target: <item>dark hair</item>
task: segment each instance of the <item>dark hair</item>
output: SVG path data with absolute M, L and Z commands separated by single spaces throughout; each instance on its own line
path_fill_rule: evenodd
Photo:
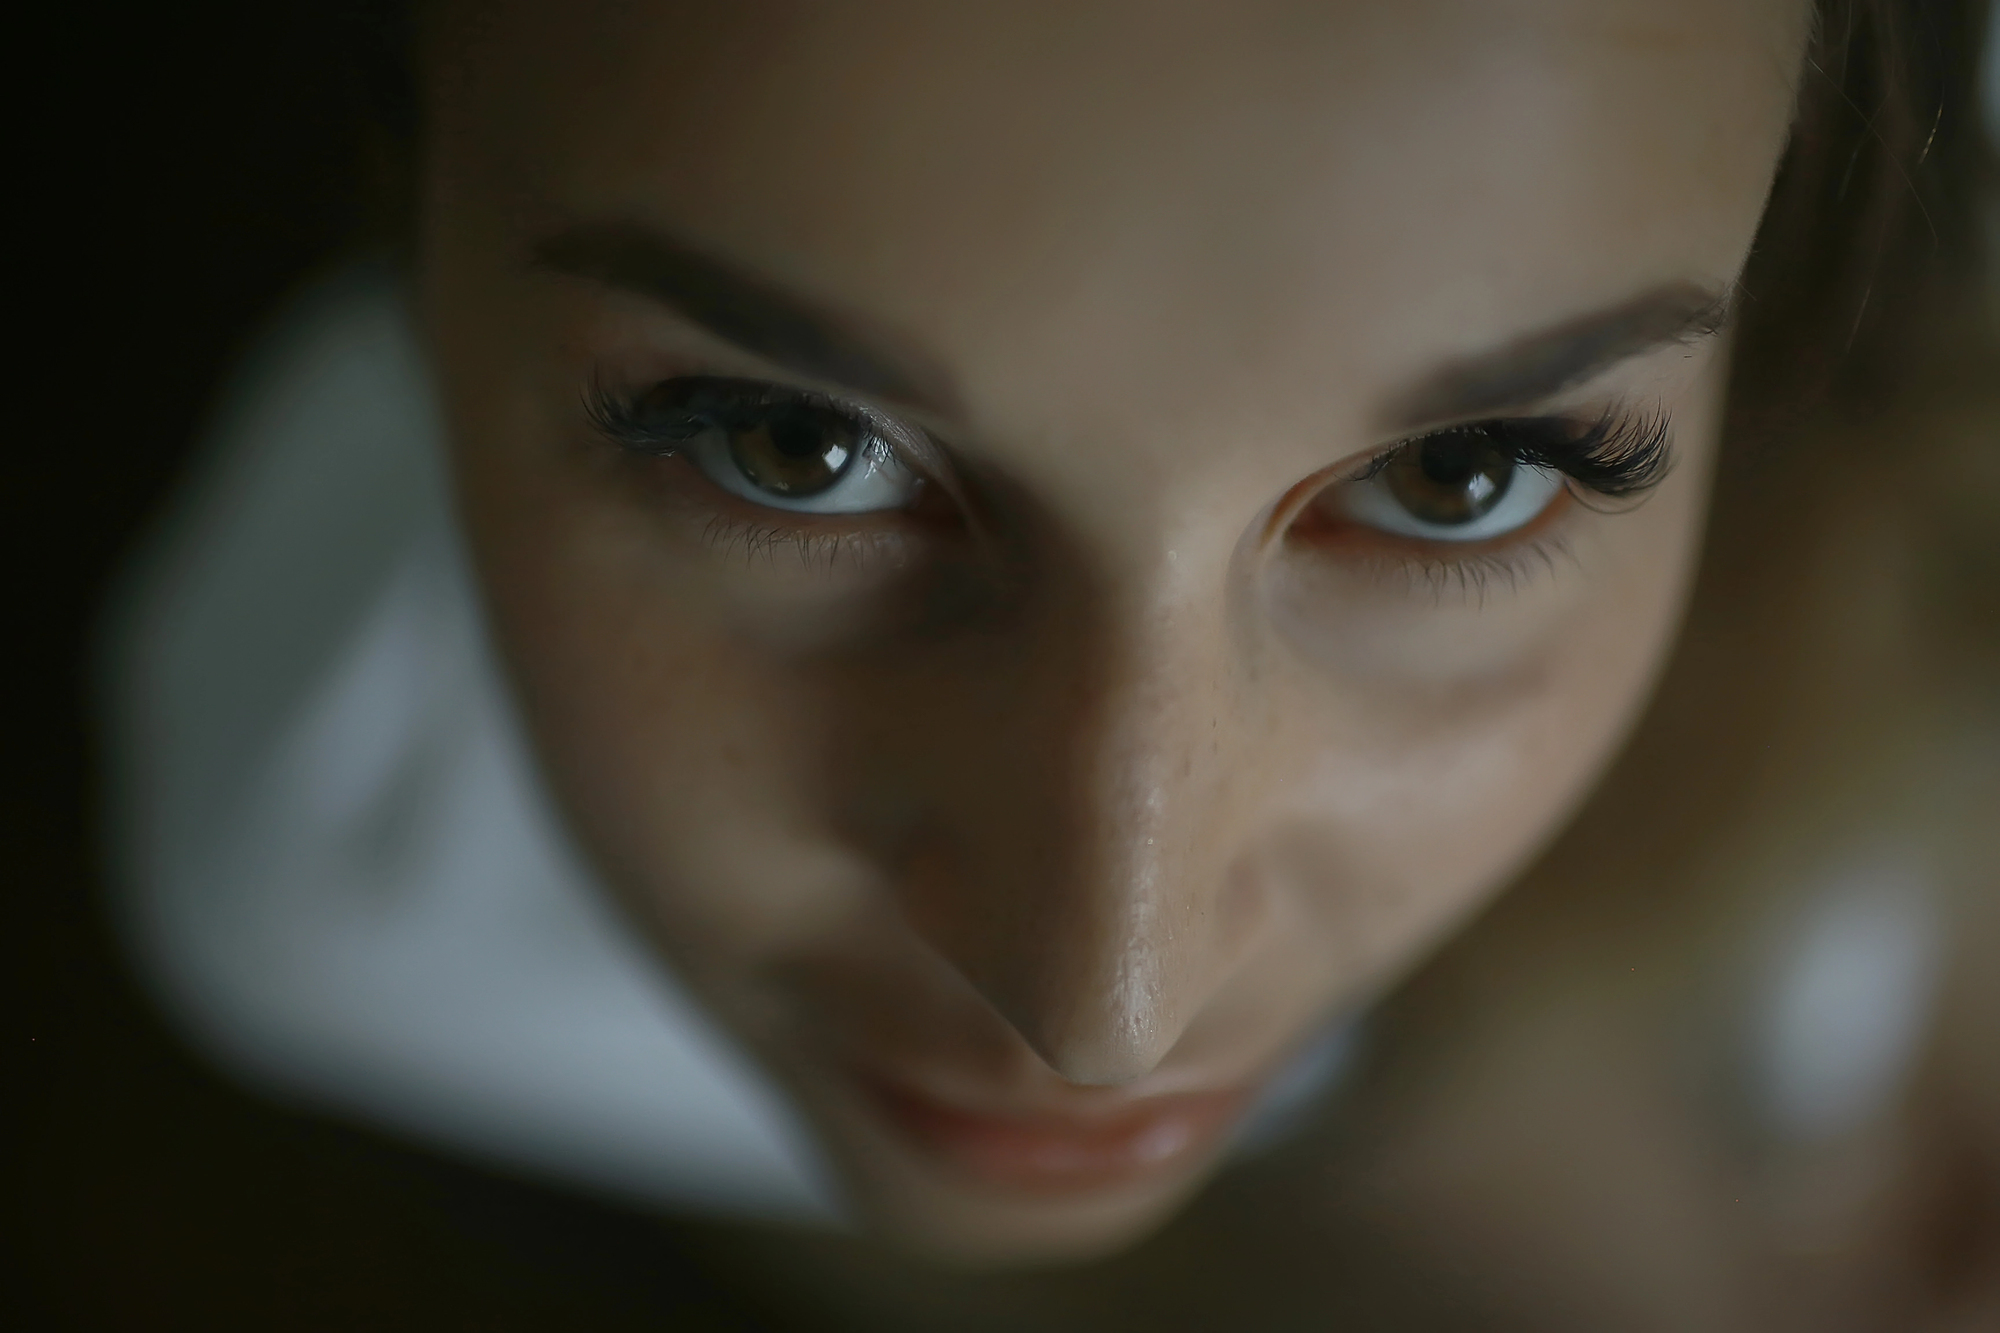
M 1732 399 L 1732 436 L 1768 438 L 1825 398 L 1893 391 L 1911 344 L 1899 334 L 1943 288 L 1975 289 L 1962 279 L 1981 265 L 1974 201 L 1992 178 L 1992 152 L 1981 131 L 1976 106 L 1977 63 L 1990 7 L 1982 0 L 1820 0 L 1802 77 L 1795 125 L 1745 274 Z

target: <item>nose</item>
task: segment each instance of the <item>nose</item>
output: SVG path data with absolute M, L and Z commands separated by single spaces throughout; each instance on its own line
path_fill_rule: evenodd
M 1157 1067 L 1207 1000 L 1239 964 L 1265 915 L 1264 891 L 1242 854 L 1240 813 L 1254 804 L 1243 768 L 1232 763 L 1246 731 L 1222 595 L 1176 595 L 1171 586 L 1173 561 L 1165 553 L 1121 598 L 1071 593 L 1043 604 L 1029 627 L 977 671 L 932 674 L 951 692 L 924 709 L 926 744 L 910 755 L 920 811 L 898 878 L 899 905 L 914 930 L 976 989 L 1053 1071 L 1075 1084 L 1112 1085 L 1132 1082 Z

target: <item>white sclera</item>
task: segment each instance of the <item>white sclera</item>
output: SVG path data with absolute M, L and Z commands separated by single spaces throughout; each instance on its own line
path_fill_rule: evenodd
M 1350 520 L 1394 535 L 1439 542 L 1470 542 L 1496 539 L 1523 527 L 1539 516 L 1563 489 L 1565 478 L 1553 469 L 1519 465 L 1512 470 L 1505 492 L 1490 511 L 1461 525 L 1429 523 L 1411 513 L 1396 498 L 1383 474 L 1340 485 L 1333 502 L 1338 511 Z
M 712 427 L 684 446 L 687 456 L 709 480 L 731 494 L 757 505 L 785 511 L 827 515 L 868 513 L 901 508 L 909 503 L 917 489 L 918 477 L 898 459 L 891 447 L 878 436 L 868 435 L 833 484 L 818 493 L 790 498 L 756 485 L 734 461 L 725 431 Z

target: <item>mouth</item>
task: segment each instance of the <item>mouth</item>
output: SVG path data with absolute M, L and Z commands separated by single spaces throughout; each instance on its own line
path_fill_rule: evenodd
M 1054 1196 L 1091 1192 L 1166 1174 L 1198 1157 L 1230 1127 L 1250 1097 L 1246 1089 L 1153 1096 L 1076 1111 L 995 1112 L 947 1102 L 902 1083 L 864 1073 L 858 1081 L 887 1121 L 920 1149 L 978 1183 L 1015 1193 Z

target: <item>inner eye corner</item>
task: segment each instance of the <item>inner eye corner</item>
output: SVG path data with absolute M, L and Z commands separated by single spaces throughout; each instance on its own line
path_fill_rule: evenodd
M 1268 515 L 1258 528 L 1258 545 L 1265 548 L 1280 547 L 1291 540 L 1296 530 L 1328 519 L 1321 512 L 1325 502 L 1338 487 L 1368 479 L 1388 455 L 1386 451 L 1361 463 L 1339 463 L 1327 466 L 1296 481 L 1271 505 Z

